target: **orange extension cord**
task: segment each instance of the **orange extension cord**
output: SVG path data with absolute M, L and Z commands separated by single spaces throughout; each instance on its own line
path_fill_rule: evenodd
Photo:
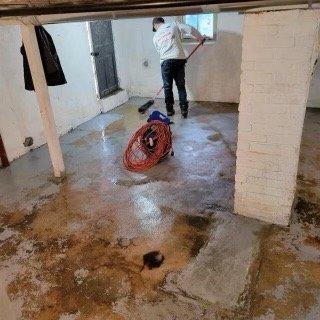
M 131 138 L 125 151 L 123 158 L 123 163 L 126 169 L 130 171 L 139 172 L 149 169 L 156 164 L 170 152 L 172 148 L 172 135 L 169 126 L 160 121 L 150 121 L 139 129 Z

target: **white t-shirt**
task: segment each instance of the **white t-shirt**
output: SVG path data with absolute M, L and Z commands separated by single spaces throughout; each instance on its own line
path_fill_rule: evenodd
M 181 37 L 181 33 L 190 35 L 198 39 L 202 37 L 202 36 L 196 29 L 191 26 L 178 22 L 173 22 L 169 23 L 165 23 L 161 25 L 156 32 L 153 39 L 154 45 L 157 51 L 160 55 L 160 62 L 170 59 L 187 59 L 183 49 Z

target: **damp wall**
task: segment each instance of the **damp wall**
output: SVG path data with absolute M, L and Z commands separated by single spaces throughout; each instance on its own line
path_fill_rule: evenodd
M 22 57 L 20 53 L 21 38 L 18 26 L 0 26 L 0 132 L 3 139 L 9 160 L 17 158 L 28 151 L 45 143 L 44 133 L 35 94 L 24 89 Z M 97 115 L 101 111 L 95 92 L 94 81 L 86 23 L 69 23 L 44 26 L 52 36 L 68 83 L 66 85 L 49 88 L 54 115 L 59 134 L 62 134 Z M 24 147 L 23 143 L 26 137 L 33 137 L 34 143 L 32 147 Z

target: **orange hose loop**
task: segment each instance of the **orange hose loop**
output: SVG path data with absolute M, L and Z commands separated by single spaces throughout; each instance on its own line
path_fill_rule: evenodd
M 125 168 L 130 171 L 139 172 L 147 170 L 156 164 L 168 154 L 172 148 L 172 135 L 169 126 L 160 121 L 151 121 L 141 127 L 131 138 L 125 151 L 123 158 L 123 163 Z

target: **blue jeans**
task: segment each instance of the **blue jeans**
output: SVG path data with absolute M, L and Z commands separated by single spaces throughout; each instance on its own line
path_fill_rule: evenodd
M 188 110 L 188 105 L 187 96 L 185 84 L 185 68 L 186 60 L 182 59 L 169 59 L 162 62 L 161 67 L 162 76 L 164 88 L 165 100 L 167 111 L 172 111 L 174 103 L 173 88 L 173 80 L 175 81 L 178 91 L 179 96 L 180 106 L 182 110 Z

